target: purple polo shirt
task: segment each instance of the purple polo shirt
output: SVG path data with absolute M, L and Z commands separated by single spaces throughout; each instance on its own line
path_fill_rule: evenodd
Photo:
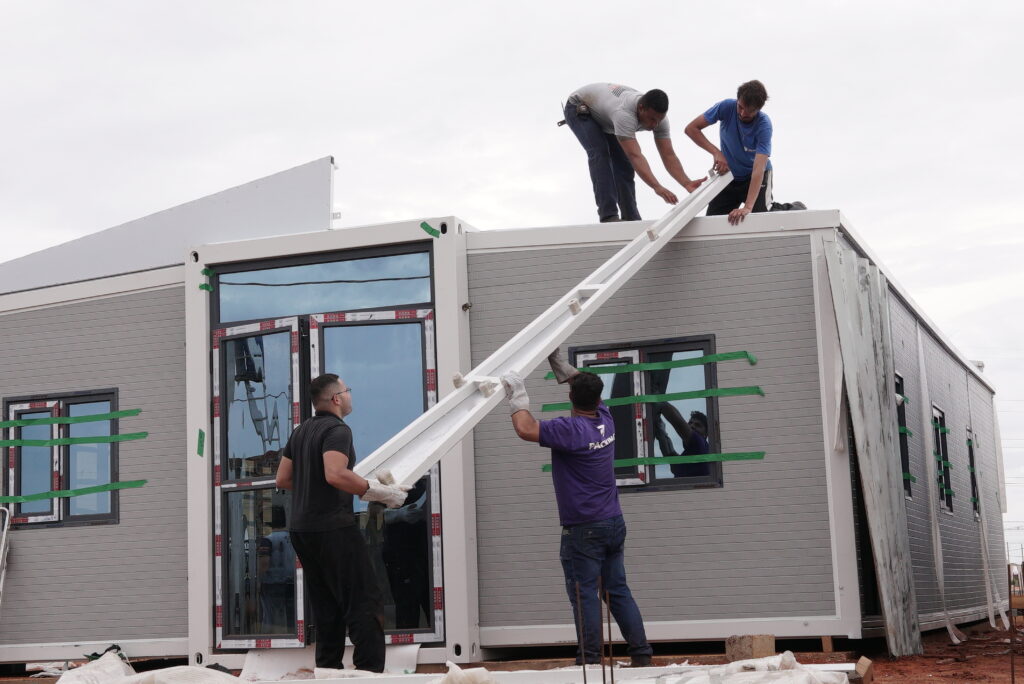
M 619 503 L 613 462 L 615 453 L 615 426 L 609 409 L 601 402 L 595 418 L 572 416 L 540 421 L 539 445 L 552 449 L 552 476 L 561 525 L 566 526 L 605 520 L 622 514 Z

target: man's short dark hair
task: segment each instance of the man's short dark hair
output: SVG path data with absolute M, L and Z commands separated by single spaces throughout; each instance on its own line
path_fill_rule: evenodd
M 666 114 L 669 105 L 667 93 L 659 89 L 652 89 L 645 93 L 639 100 L 639 104 L 660 114 Z
M 571 378 L 569 382 L 570 388 L 570 401 L 574 407 L 580 410 L 589 411 L 595 410 L 600 402 L 604 384 L 600 377 L 592 373 L 581 372 Z
M 315 405 L 329 398 L 328 396 L 329 392 L 339 381 L 339 375 L 328 373 L 319 376 L 311 382 L 309 390 L 310 401 Z
M 762 108 L 768 99 L 768 95 L 765 86 L 758 80 L 752 80 L 739 85 L 737 92 L 737 99 L 747 106 L 758 109 Z
M 699 411 L 692 411 L 690 415 L 690 420 L 695 420 L 702 425 L 704 431 L 706 436 L 708 433 L 708 420 L 707 416 L 703 413 Z

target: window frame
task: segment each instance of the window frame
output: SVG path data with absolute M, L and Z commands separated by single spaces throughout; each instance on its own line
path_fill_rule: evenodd
M 67 416 L 68 405 L 108 401 L 110 413 L 118 411 L 118 388 L 102 389 L 34 395 L 5 398 L 3 409 L 4 420 L 17 420 L 22 415 L 48 409 L 53 417 Z M 13 504 L 11 526 L 17 529 L 66 527 L 119 524 L 119 490 L 110 490 L 110 512 L 88 515 L 70 513 L 70 497 L 51 498 L 50 513 L 19 515 L 22 504 Z M 50 491 L 70 489 L 70 445 L 50 446 L 53 467 Z M 7 495 L 20 495 L 21 447 L 8 447 L 4 465 L 8 477 L 1 478 Z M 119 442 L 109 442 L 110 460 L 109 483 L 119 482 Z M 51 426 L 51 439 L 69 437 L 70 424 L 55 424 Z M 2 431 L 5 439 L 20 439 L 22 427 L 6 428 Z M 109 419 L 111 435 L 119 434 L 119 418 Z
M 220 290 L 220 279 L 222 275 L 264 270 L 321 264 L 342 261 L 347 261 L 422 253 L 428 256 L 429 301 L 405 303 L 399 306 L 386 306 L 376 305 L 360 309 L 356 308 L 343 309 L 348 312 L 375 311 L 383 309 L 411 309 L 432 308 L 436 298 L 434 252 L 430 241 L 418 241 L 394 245 L 379 246 L 284 257 L 275 257 L 251 261 L 235 262 L 214 266 L 209 280 L 216 296 L 210 297 L 211 327 L 236 327 L 268 320 L 267 318 L 222 321 L 221 316 L 220 296 L 216 295 Z M 291 313 L 273 318 L 297 317 L 301 319 L 306 318 L 319 312 L 306 312 L 299 314 Z
M 898 436 L 903 482 L 904 495 L 908 500 L 912 500 L 912 485 L 914 481 L 911 471 L 909 439 L 912 435 L 907 426 L 906 403 L 904 400 L 897 405 L 897 414 Z M 894 373 L 894 392 L 901 396 L 905 396 L 905 381 L 901 373 Z
M 971 499 L 975 520 L 980 521 L 981 514 L 980 509 L 980 488 L 977 473 L 977 469 L 975 451 L 976 438 L 971 428 L 967 428 L 966 432 L 967 436 L 968 468 L 970 477 L 971 491 Z
M 933 403 L 932 408 L 932 420 L 933 439 L 935 447 L 935 453 L 931 456 L 936 462 L 938 476 L 935 485 L 942 485 L 939 492 L 940 502 L 940 507 L 948 513 L 954 513 L 953 501 L 951 468 L 947 437 L 948 431 L 945 420 L 945 412 Z M 943 464 L 943 462 L 950 464 L 949 466 Z
M 574 365 L 579 355 L 606 352 L 624 352 L 634 350 L 639 354 L 639 363 L 649 363 L 649 354 L 682 351 L 700 351 L 702 356 L 716 354 L 716 336 L 712 334 L 695 335 L 618 343 L 572 346 L 568 350 L 569 357 Z M 646 480 L 641 484 L 619 486 L 620 493 L 725 488 L 722 462 L 710 462 L 710 475 L 681 478 L 655 478 L 656 465 L 643 466 L 646 470 Z M 706 406 L 709 425 L 708 438 L 713 450 L 721 448 L 719 420 L 718 397 L 706 397 Z M 654 455 L 653 406 L 646 403 L 643 407 L 643 449 L 638 442 L 637 454 Z M 706 389 L 718 388 L 717 363 L 702 364 Z M 650 370 L 637 373 L 641 376 L 641 392 L 651 394 Z

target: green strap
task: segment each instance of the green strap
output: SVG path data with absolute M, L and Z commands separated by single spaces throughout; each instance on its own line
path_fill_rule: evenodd
M 940 433 L 944 434 L 948 434 L 951 430 L 948 428 L 939 426 L 939 429 Z
M 945 488 L 942 488 L 942 493 L 948 495 L 952 497 L 956 495 L 955 494 L 953 490 L 948 488 L 943 487 Z
M 579 371 L 594 374 L 611 374 L 646 371 L 661 370 L 700 365 L 722 361 L 742 359 L 748 360 L 751 365 L 756 365 L 757 359 L 747 351 L 737 351 L 703 356 L 698 358 L 669 361 L 618 365 L 581 367 Z M 549 372 L 544 379 L 551 379 L 555 377 L 553 372 Z
M 214 275 L 212 270 L 209 268 L 204 268 L 201 270 L 201 274 L 205 276 L 210 277 Z
M 969 466 L 967 470 L 971 473 L 976 473 L 976 469 L 972 466 Z
M 140 432 L 101 436 L 62 438 L 46 440 L 17 439 L 11 440 L 0 440 L 0 447 L 38 447 L 57 446 L 81 444 L 108 443 L 144 439 L 148 436 L 148 432 Z
M 0 428 L 8 428 L 38 425 L 69 424 L 75 424 L 123 418 L 139 415 L 142 409 L 132 409 L 100 414 L 96 414 L 84 416 L 68 417 L 51 417 L 13 420 L 0 422 Z
M 937 459 L 937 463 L 941 465 L 946 468 L 951 468 L 951 464 L 948 460 L 944 460 L 940 458 L 941 459 Z
M 207 283 L 203 283 L 198 286 L 200 290 L 211 292 L 213 291 L 213 287 L 209 284 Z
M 970 499 L 971 503 L 975 504 L 979 504 L 980 502 L 978 497 L 971 497 Z
M 916 477 L 912 475 L 913 474 L 907 472 L 903 472 L 903 479 L 909 481 L 913 483 L 916 483 L 917 481 Z
M 913 437 L 913 432 L 908 428 L 904 426 L 900 426 L 902 427 L 899 427 L 899 433 L 901 434 L 905 434 L 909 437 Z
M 426 221 L 421 222 L 420 226 L 424 231 L 430 235 L 435 238 L 439 238 L 441 234 L 438 230 L 431 227 Z
M 205 436 L 204 430 L 200 429 L 198 430 L 197 449 L 197 453 L 200 457 L 204 456 Z
M 972 439 L 968 439 L 967 438 L 966 443 L 968 446 L 973 446 L 973 442 Z
M 656 465 L 689 464 L 730 461 L 753 460 L 763 460 L 766 452 L 757 452 L 724 453 L 696 455 L 680 455 L 668 457 L 618 459 L 613 461 L 614 467 L 625 467 L 639 465 Z M 551 472 L 552 464 L 545 464 L 542 468 L 542 472 Z
M 108 491 L 141 487 L 146 484 L 148 480 L 137 480 L 111 483 L 71 490 L 63 490 L 44 492 L 30 495 L 18 496 L 8 496 L 0 497 L 0 503 L 24 503 L 48 499 L 76 497 Z
M 609 407 L 642 403 L 655 403 L 698 398 L 729 396 L 752 395 L 764 396 L 764 392 L 759 386 L 751 386 L 747 387 L 725 388 L 717 388 L 695 391 L 656 395 L 640 395 L 608 399 L 603 402 Z M 546 404 L 542 405 L 542 412 L 570 410 L 572 405 L 568 402 Z
M 909 398 L 905 395 L 900 395 L 904 404 L 909 405 L 910 403 Z

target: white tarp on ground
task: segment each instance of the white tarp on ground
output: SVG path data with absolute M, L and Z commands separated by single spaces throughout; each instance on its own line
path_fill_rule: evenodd
M 740 661 L 721 666 L 690 666 L 686 665 L 642 668 L 616 668 L 615 679 L 633 684 L 847 684 L 850 666 L 805 666 L 798 663 L 792 653 L 788 651 L 780 655 L 759 659 Z M 449 662 L 449 672 L 444 675 L 395 675 L 362 673 L 355 671 L 317 671 L 316 679 L 324 683 L 353 684 L 361 681 L 382 684 L 574 684 L 584 681 L 581 667 L 542 671 L 494 672 L 479 668 L 464 670 Z M 190 666 L 174 667 L 136 674 L 116 653 L 108 653 L 100 658 L 64 674 L 56 684 L 225 684 L 241 682 L 240 678 L 212 669 Z M 598 665 L 587 668 L 588 678 L 601 677 Z

